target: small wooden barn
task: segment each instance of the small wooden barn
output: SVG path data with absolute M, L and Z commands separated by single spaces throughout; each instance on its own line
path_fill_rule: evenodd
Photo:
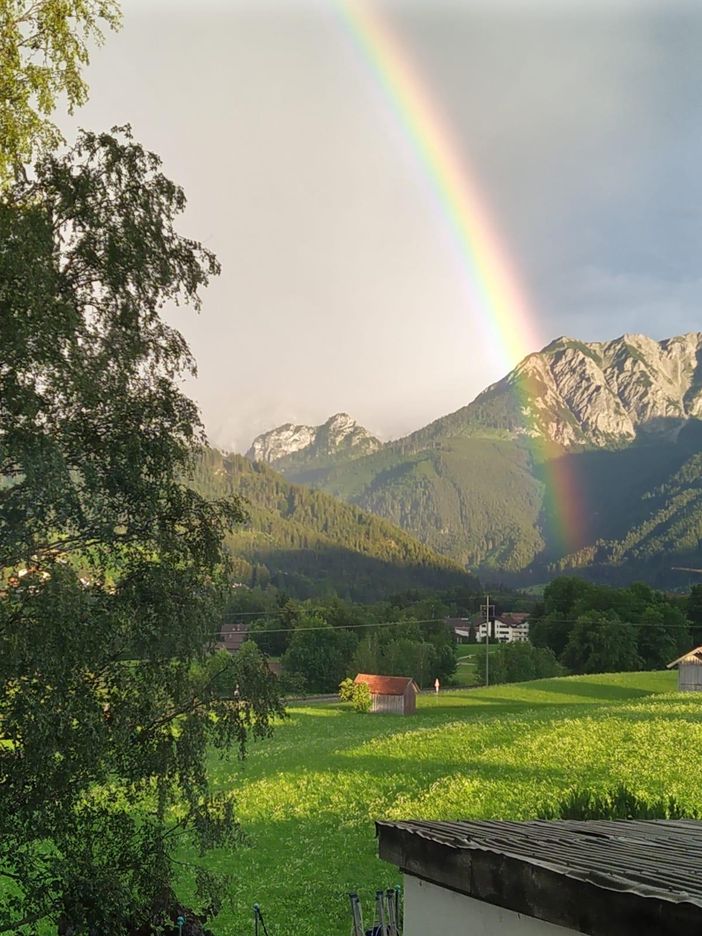
M 354 683 L 365 683 L 369 687 L 371 694 L 371 712 L 407 715 L 412 714 L 416 711 L 416 695 L 420 691 L 413 678 L 401 676 L 387 676 L 368 674 L 358 674 L 355 678 Z
M 667 669 L 678 668 L 678 687 L 679 691 L 702 691 L 702 646 L 697 647 L 667 665 Z

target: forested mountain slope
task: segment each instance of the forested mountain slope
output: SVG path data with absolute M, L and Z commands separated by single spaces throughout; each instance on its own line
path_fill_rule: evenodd
M 215 449 L 205 449 L 195 469 L 193 484 L 200 492 L 213 497 L 233 493 L 243 496 L 250 521 L 228 537 L 228 544 L 234 559 L 236 578 L 244 584 L 256 585 L 275 584 L 291 594 L 303 597 L 328 591 L 357 600 L 376 600 L 397 591 L 418 587 L 477 586 L 477 582 L 450 559 L 436 553 L 387 521 L 321 492 L 293 484 L 265 465 L 251 462 L 239 455 L 224 455 Z

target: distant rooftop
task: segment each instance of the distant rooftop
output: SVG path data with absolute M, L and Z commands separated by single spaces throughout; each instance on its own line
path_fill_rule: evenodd
M 593 936 L 698 936 L 702 931 L 702 823 L 691 821 L 547 821 L 513 822 L 492 821 L 420 822 L 377 822 L 380 858 L 398 866 L 405 873 L 504 908 Z
M 354 682 L 367 684 L 372 694 L 391 695 L 402 696 L 411 684 L 417 689 L 415 682 L 411 677 L 397 676 L 389 676 L 359 673 L 355 678 Z

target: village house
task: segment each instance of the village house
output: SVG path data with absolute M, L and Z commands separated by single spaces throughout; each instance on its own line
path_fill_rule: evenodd
M 220 638 L 217 644 L 217 648 L 226 650 L 231 653 L 236 653 L 247 639 L 248 635 L 248 626 L 240 621 L 232 624 L 227 624 L 222 627 L 220 634 Z
M 529 640 L 529 614 L 522 612 L 504 612 L 495 618 L 490 624 L 489 640 L 494 642 L 505 643 L 521 642 Z M 447 622 L 452 628 L 457 641 L 461 643 L 468 642 L 474 635 L 477 642 L 483 642 L 486 637 L 488 625 L 480 615 L 476 615 L 472 618 L 448 618 Z
M 453 633 L 457 643 L 467 643 L 471 638 L 471 619 L 467 617 L 450 617 L 445 619 L 445 624 L 450 628 Z
M 678 671 L 678 691 L 702 691 L 702 645 L 692 650 L 667 665 L 668 670 L 677 667 Z
M 404 877 L 404 936 L 445 933 L 454 936 L 563 936 L 580 933 L 599 936 L 697 936 L 702 930 L 702 823 L 689 821 L 538 821 L 386 822 L 377 822 L 380 858 L 399 867 Z
M 358 674 L 355 678 L 354 683 L 364 683 L 369 687 L 371 695 L 371 712 L 407 715 L 416 713 L 416 696 L 419 690 L 417 685 L 411 677 L 397 676 L 387 676 L 367 674 Z

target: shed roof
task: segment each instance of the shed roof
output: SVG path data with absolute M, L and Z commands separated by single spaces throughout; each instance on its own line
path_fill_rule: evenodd
M 690 651 L 668 664 L 667 668 L 672 668 L 681 663 L 702 665 L 702 646 L 699 646 Z
M 391 695 L 403 695 L 409 686 L 413 687 L 416 693 L 419 688 L 411 677 L 397 676 L 387 676 L 359 673 L 355 678 L 354 683 L 365 683 L 369 688 L 372 694 Z
M 702 823 L 690 821 L 636 821 L 428 822 L 377 822 L 380 856 L 410 874 L 492 904 L 594 936 L 692 936 L 702 930 Z

